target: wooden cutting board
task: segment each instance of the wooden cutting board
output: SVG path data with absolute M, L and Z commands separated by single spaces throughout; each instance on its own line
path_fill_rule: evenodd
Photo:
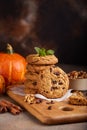
M 45 100 L 38 104 L 28 104 L 28 103 L 24 101 L 24 96 L 23 96 L 16 94 L 13 93 L 12 90 L 9 89 L 7 92 L 7 94 L 21 106 L 23 107 L 30 113 L 43 123 L 46 124 L 52 125 L 53 124 L 60 124 L 69 123 L 82 122 L 87 121 L 87 106 L 79 106 L 67 104 L 69 103 L 66 101 L 58 102 L 54 102 L 54 104 L 49 103 L 51 104 L 46 103 L 49 102 Z

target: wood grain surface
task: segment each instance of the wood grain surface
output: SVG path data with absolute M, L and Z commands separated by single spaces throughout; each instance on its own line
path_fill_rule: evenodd
M 82 106 L 70 105 L 66 99 L 66 101 L 58 102 L 54 102 L 53 104 L 49 103 L 51 104 L 46 103 L 49 102 L 45 100 L 38 104 L 34 103 L 35 104 L 28 104 L 28 103 L 24 101 L 24 96 L 21 96 L 17 94 L 15 94 L 9 89 L 7 92 L 8 96 L 12 98 L 14 100 L 21 106 L 35 117 L 43 123 L 46 124 L 50 125 L 57 124 L 72 123 L 78 122 L 82 122 L 87 121 L 87 106 Z M 50 108 L 52 109 L 49 109 Z

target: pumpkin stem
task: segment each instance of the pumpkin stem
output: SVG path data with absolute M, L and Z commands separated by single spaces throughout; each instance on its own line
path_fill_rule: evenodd
M 8 42 L 7 47 L 7 53 L 9 54 L 13 54 L 13 48 L 12 47 Z

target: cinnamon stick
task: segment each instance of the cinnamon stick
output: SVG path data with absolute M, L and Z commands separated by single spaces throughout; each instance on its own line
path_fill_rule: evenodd
M 20 113 L 20 110 L 16 109 L 12 107 L 8 107 L 8 109 L 11 113 L 15 115 Z
M 10 107 L 12 107 L 18 110 L 22 111 L 22 108 L 19 106 L 14 104 L 9 101 L 5 100 L 2 100 L 3 102 L 4 103 Z
M 2 113 L 7 112 L 7 108 L 5 107 L 0 106 L 0 113 Z
M 22 108 L 19 106 L 14 104 L 9 101 L 5 100 L 1 100 L 0 103 L 0 113 L 3 113 L 8 111 L 9 112 L 10 112 L 15 115 L 20 113 L 21 111 L 22 113 Z

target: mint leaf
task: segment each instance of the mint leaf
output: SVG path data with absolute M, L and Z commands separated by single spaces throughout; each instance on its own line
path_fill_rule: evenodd
M 54 54 L 54 50 L 50 50 L 52 49 L 48 50 L 47 50 L 46 54 L 49 55 L 53 55 Z
M 38 55 L 39 53 L 39 57 L 40 56 L 53 55 L 54 53 L 54 51 L 50 49 L 51 50 L 47 50 L 44 48 L 34 47 L 34 48 L 36 51 Z
M 46 51 L 43 47 L 42 49 L 40 49 L 39 55 L 42 56 L 46 56 Z
M 40 53 L 41 49 L 38 47 L 34 47 L 34 48 L 38 55 Z

